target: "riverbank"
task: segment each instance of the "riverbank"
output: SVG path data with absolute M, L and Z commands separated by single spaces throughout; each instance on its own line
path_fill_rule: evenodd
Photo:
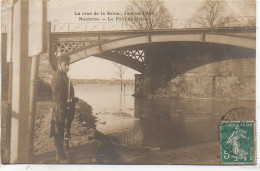
M 78 150 L 82 146 L 96 142 L 101 141 L 98 139 L 104 139 L 100 133 L 96 129 L 96 117 L 92 113 L 92 107 L 87 103 L 82 100 L 78 100 L 80 101 L 76 104 L 76 111 L 74 120 L 72 124 L 70 146 L 72 154 L 73 160 L 72 162 L 75 163 L 76 158 Z M 33 163 L 37 163 L 52 164 L 56 163 L 55 158 L 56 155 L 55 150 L 53 139 L 48 137 L 51 119 L 51 108 L 52 102 L 41 102 L 37 104 L 37 113 L 35 126 L 34 143 L 34 158 Z M 94 160 L 91 157 L 90 161 Z M 87 160 L 86 163 L 90 163 Z
M 78 156 L 72 158 L 77 161 L 79 156 L 78 154 L 81 150 L 83 146 L 91 147 L 92 152 L 89 153 L 95 153 L 95 155 L 91 155 L 88 162 L 88 150 L 84 149 L 85 159 L 84 163 L 95 163 L 97 162 L 106 163 L 107 159 L 103 161 L 105 159 L 97 159 L 96 155 L 97 156 L 103 156 L 96 153 L 100 153 L 100 149 L 109 141 L 106 136 L 103 135 L 96 130 L 96 117 L 92 113 L 92 107 L 87 103 L 80 99 L 76 106 L 76 111 L 74 120 L 72 124 L 71 133 L 70 147 L 71 147 L 72 156 Z M 32 163 L 39 164 L 54 164 L 56 163 L 55 159 L 56 155 L 53 138 L 49 138 L 49 131 L 50 127 L 51 117 L 52 102 L 48 101 L 46 102 L 37 102 L 37 110 L 34 131 L 34 155 Z M 2 163 L 7 163 L 8 154 L 6 144 L 6 126 L 5 122 L 6 122 L 7 101 L 2 101 L 2 125 L 1 134 L 2 144 L 1 148 L 2 154 Z M 103 150 L 107 148 L 104 146 Z M 102 151 L 104 153 L 108 153 L 103 151 Z M 95 147 L 93 147 L 94 143 Z M 75 161 L 72 162 L 75 163 Z

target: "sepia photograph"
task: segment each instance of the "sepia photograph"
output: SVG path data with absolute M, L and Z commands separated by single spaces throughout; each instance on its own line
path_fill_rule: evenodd
M 233 165 L 257 165 L 256 105 L 256 0 L 104 0 L 100 1 L 90 0 L 1 0 L 1 150 L 1 165 L 18 164 L 58 164 L 115 165 Z

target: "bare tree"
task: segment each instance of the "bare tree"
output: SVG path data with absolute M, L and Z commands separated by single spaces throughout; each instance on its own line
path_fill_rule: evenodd
M 123 81 L 123 77 L 127 69 L 127 67 L 121 64 L 115 63 L 113 63 L 114 67 L 115 67 L 114 70 L 115 73 L 118 77 L 119 75 L 121 87 L 121 91 L 122 91 Z
M 126 7 L 126 14 L 135 14 L 134 16 L 130 15 L 133 19 L 125 22 L 127 26 L 128 26 L 132 29 L 139 30 L 151 30 L 156 29 L 169 28 L 170 26 L 171 21 L 171 17 L 168 11 L 165 7 L 162 1 L 154 0 L 133 0 L 129 2 L 131 4 Z
M 254 0 L 253 1 L 249 1 L 247 6 L 249 7 L 245 9 L 252 11 L 254 14 L 254 16 L 248 17 L 247 17 L 246 21 L 246 25 L 251 26 L 256 26 L 256 16 L 255 18 L 256 14 L 256 1 Z
M 197 11 L 194 15 L 192 19 L 192 22 L 199 25 L 201 27 L 207 28 L 222 27 L 226 27 L 236 23 L 236 19 L 233 17 L 229 15 L 227 17 L 226 10 L 227 3 L 223 0 L 207 0 L 199 7 Z

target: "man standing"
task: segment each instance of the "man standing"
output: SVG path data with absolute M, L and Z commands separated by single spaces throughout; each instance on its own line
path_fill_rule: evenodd
M 56 161 L 59 163 L 70 163 L 70 154 L 69 145 L 68 141 L 70 137 L 70 133 L 71 125 L 75 115 L 75 104 L 78 100 L 78 98 L 74 97 L 74 88 L 67 75 L 67 73 L 69 70 L 69 66 L 70 58 L 67 56 L 63 55 L 58 58 L 57 63 L 57 70 L 52 79 L 51 84 L 53 101 L 54 101 L 52 121 L 51 126 L 50 133 L 50 137 L 54 136 L 54 142 L 56 150 Z

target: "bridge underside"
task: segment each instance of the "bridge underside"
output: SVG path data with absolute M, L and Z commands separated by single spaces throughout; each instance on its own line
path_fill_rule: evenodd
M 133 53 L 137 51 L 139 51 L 144 55 L 144 51 L 142 50 L 136 50 L 130 49 L 132 50 L 127 49 L 129 50 L 121 50 L 117 51 L 117 50 L 114 51 L 104 52 L 100 54 L 96 55 L 96 57 L 97 57 L 111 61 L 117 63 L 124 65 L 141 73 L 143 73 L 145 69 L 144 56 L 143 56 L 139 57 L 143 60 L 138 60 L 134 58 L 128 56 L 124 53 Z
M 153 44 L 149 51 L 147 51 L 146 63 L 146 67 L 145 71 L 143 75 L 146 79 L 144 87 L 146 87 L 145 93 L 149 94 L 153 92 L 157 89 L 166 84 L 175 77 L 199 67 L 204 66 L 208 64 L 235 59 L 254 58 L 256 55 L 254 50 L 232 46 L 221 45 L 217 44 L 209 43 L 200 43 L 182 42 L 177 43 L 167 43 L 162 46 L 159 44 Z
M 156 67 L 160 68 L 160 65 L 166 56 L 172 59 L 171 63 L 178 63 L 175 69 L 177 75 L 186 72 L 190 70 L 207 64 L 231 59 L 248 58 L 254 58 L 256 55 L 255 50 L 233 46 L 229 46 L 211 43 L 184 42 L 167 42 L 163 43 L 154 43 L 128 47 L 123 49 L 118 49 L 111 51 L 105 52 L 95 55 L 97 57 L 118 63 L 119 63 L 135 70 L 141 73 L 144 73 L 147 64 L 149 64 L 149 60 L 152 56 L 156 55 Z M 133 57 L 135 55 L 134 52 L 140 52 L 139 55 L 138 57 Z M 130 58 L 129 54 L 133 54 Z M 139 56 L 140 60 L 136 60 Z M 178 61 L 182 61 L 181 63 Z

